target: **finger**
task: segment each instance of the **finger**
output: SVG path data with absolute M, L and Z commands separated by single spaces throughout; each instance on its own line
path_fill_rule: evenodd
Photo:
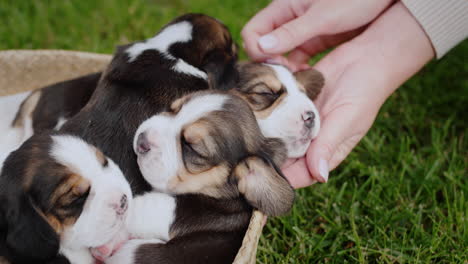
M 283 65 L 283 66 L 287 67 L 290 71 L 294 72 L 300 70 L 300 67 L 303 65 L 298 65 L 291 63 L 290 62 L 288 59 L 283 56 L 274 56 L 276 57 L 266 59 L 265 62 L 271 64 Z
M 341 1 L 318 1 L 313 3 L 309 8 L 306 13 L 280 26 L 270 33 L 259 38 L 258 42 L 261 50 L 266 54 L 281 54 L 289 51 L 300 45 L 308 40 L 321 35 L 332 35 L 353 30 L 369 23 L 384 9 L 394 0 L 384 0 L 382 1 L 366 1 L 364 2 L 356 1 L 345 4 Z
M 282 54 L 287 52 L 291 50 L 305 42 L 309 39 L 320 34 L 320 23 L 310 25 L 311 23 L 311 17 L 306 14 L 282 25 L 266 35 L 261 36 L 258 41 L 259 50 L 265 54 L 270 55 L 278 54 Z
M 269 57 L 260 50 L 258 44 L 258 40 L 261 36 L 270 32 L 280 25 L 294 19 L 296 16 L 293 9 L 289 8 L 289 4 L 288 1 L 274 1 L 265 8 L 256 14 L 244 27 L 241 33 L 244 43 L 245 50 L 251 59 L 258 61 L 262 61 Z
M 287 167 L 282 170 L 285 176 L 293 187 L 296 189 L 306 187 L 311 185 L 317 182 L 317 180 L 310 175 L 309 170 L 307 167 L 306 162 L 304 158 L 302 158 L 298 160 L 293 164 Z
M 290 166 L 295 163 L 298 159 L 294 158 L 288 158 L 281 167 L 286 168 Z
M 291 51 L 287 57 L 288 61 L 292 64 L 299 65 L 308 64 L 308 62 L 311 56 L 306 52 L 301 49 L 302 48 L 298 48 L 292 51 Z
M 365 26 L 346 32 L 341 33 L 334 35 L 327 35 L 315 37 L 307 41 L 303 44 L 296 48 L 295 50 L 291 51 L 287 58 L 291 64 L 299 65 L 308 63 L 309 59 L 316 54 L 326 50 L 326 49 L 334 47 L 344 42 L 352 39 L 364 31 L 366 27 Z
M 342 105 L 334 111 L 329 114 L 323 119 L 321 129 L 317 138 L 312 142 L 306 155 L 307 166 L 311 174 L 315 177 L 321 177 L 327 180 L 329 172 L 337 167 L 357 144 L 367 132 L 376 116 L 376 111 L 357 105 Z

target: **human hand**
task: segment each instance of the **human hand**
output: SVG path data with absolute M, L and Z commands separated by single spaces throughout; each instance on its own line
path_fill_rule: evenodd
M 393 0 L 317 0 L 276 0 L 252 18 L 246 25 L 242 31 L 245 49 L 251 59 L 258 61 L 265 61 L 287 65 L 292 70 L 297 70 L 309 67 L 307 63 L 311 56 L 327 48 L 338 44 L 353 37 L 360 32 L 362 28 L 378 16 Z M 286 52 L 290 52 L 286 58 L 281 55 Z
M 349 153 L 367 132 L 374 120 L 382 104 L 394 90 L 415 73 L 435 55 L 429 40 L 422 29 L 406 8 L 400 3 L 396 3 L 390 8 L 357 37 L 335 49 L 316 64 L 315 68 L 324 73 L 326 84 L 316 101 L 322 120 L 322 126 L 319 135 L 312 143 L 305 157 L 289 163 L 282 170 L 293 186 L 297 188 L 307 186 L 317 181 L 325 182 L 328 178 L 328 172 L 336 167 Z M 320 46 L 312 49 L 320 50 Z

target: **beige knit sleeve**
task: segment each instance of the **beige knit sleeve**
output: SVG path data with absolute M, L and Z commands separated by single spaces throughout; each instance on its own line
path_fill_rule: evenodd
M 440 58 L 456 45 L 468 37 L 468 0 L 401 0 L 404 4 L 418 21 L 423 28 L 430 39 L 436 53 L 437 58 Z

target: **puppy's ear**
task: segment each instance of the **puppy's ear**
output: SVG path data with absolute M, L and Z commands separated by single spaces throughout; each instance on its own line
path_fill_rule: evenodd
M 37 263 L 33 261 L 46 260 L 56 256 L 59 250 L 59 236 L 46 220 L 43 216 L 41 216 L 33 204 L 30 198 L 23 194 L 22 193 L 16 202 L 11 201 L 6 216 L 8 224 L 8 228 L 6 240 L 7 247 L 14 252 L 15 255 L 25 263 Z
M 293 189 L 277 167 L 268 159 L 256 156 L 251 156 L 239 163 L 234 170 L 234 175 L 238 181 L 238 187 L 240 192 L 252 206 L 269 216 L 276 216 L 286 214 L 291 208 L 293 204 L 295 194 Z
M 318 71 L 314 69 L 307 69 L 309 70 L 298 71 L 300 72 L 295 72 L 294 75 L 298 82 L 302 84 L 304 87 L 306 91 L 307 96 L 312 100 L 315 100 L 319 94 L 320 93 L 325 81 L 323 75 Z
M 182 107 L 191 97 L 191 95 L 189 94 L 184 96 L 183 96 L 173 101 L 170 106 L 170 111 L 176 114 L 179 112 Z
M 228 50 L 215 49 L 209 52 L 203 59 L 201 67 L 203 71 L 207 73 L 211 89 L 227 90 L 231 88 L 235 85 L 238 80 L 239 75 L 236 67 L 237 57 L 237 47 L 235 43 L 233 43 L 231 48 Z

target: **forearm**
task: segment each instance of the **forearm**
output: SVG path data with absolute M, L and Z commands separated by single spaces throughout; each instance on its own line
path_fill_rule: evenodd
M 435 55 L 429 39 L 422 28 L 403 4 L 398 2 L 391 7 L 362 34 L 349 44 L 353 46 L 351 49 L 359 49 L 361 56 L 360 61 L 370 69 L 373 69 L 374 76 L 369 76 L 369 78 L 375 85 L 376 99 L 383 103 L 387 97 L 431 60 Z
M 406 6 L 422 27 L 430 39 L 438 59 L 441 57 L 458 43 L 468 37 L 468 1 L 464 0 L 402 0 L 402 3 Z

